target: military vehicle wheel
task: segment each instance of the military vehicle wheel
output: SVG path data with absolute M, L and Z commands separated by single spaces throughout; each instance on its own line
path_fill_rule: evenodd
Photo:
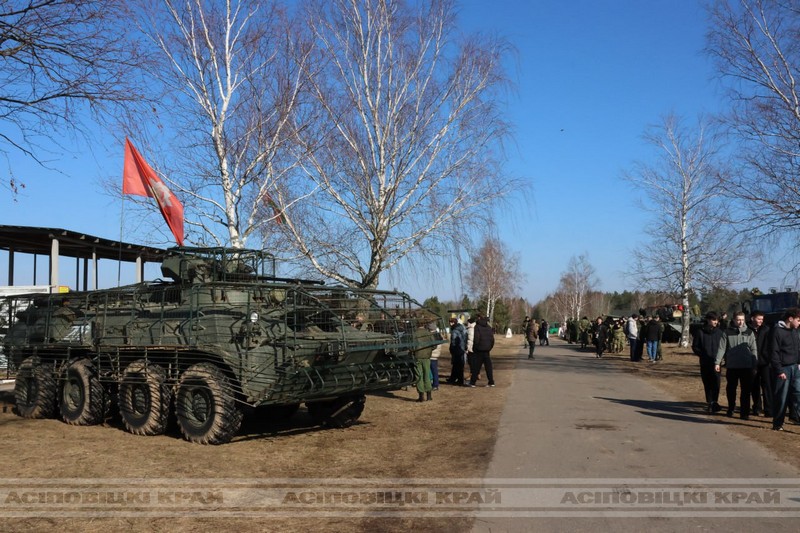
M 102 423 L 105 417 L 107 404 L 103 387 L 98 378 L 96 368 L 88 359 L 78 359 L 69 364 L 64 373 L 60 397 L 60 411 L 62 420 L 68 424 L 77 425 L 93 425 Z
M 310 402 L 306 405 L 309 413 L 316 423 L 325 427 L 334 428 L 345 428 L 350 426 L 357 421 L 363 411 L 366 398 L 363 394 L 362 395 L 348 396 L 326 401 Z
M 119 386 L 118 399 L 120 413 L 124 425 L 129 432 L 140 435 L 154 435 L 163 434 L 167 428 L 170 409 L 171 390 L 166 381 L 166 374 L 163 368 L 157 365 L 149 364 L 143 360 L 136 360 L 125 369 Z
M 175 407 L 178 424 L 185 439 L 191 442 L 203 444 L 222 444 L 230 441 L 240 429 L 243 416 L 242 410 L 236 405 L 234 391 L 228 379 L 219 368 L 212 364 L 200 363 L 188 368 L 181 376 L 177 389 Z
M 41 366 L 38 357 L 31 357 L 24 360 L 20 365 L 16 376 L 14 392 L 16 408 L 19 415 L 25 418 L 37 419 L 42 418 L 51 418 L 55 412 L 56 404 L 57 382 L 51 373 Z

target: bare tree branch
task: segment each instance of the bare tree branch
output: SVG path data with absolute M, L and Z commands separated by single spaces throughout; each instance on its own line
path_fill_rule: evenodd
M 589 293 L 594 291 L 599 282 L 596 276 L 595 269 L 591 264 L 587 254 L 571 257 L 568 263 L 567 268 L 562 274 L 556 294 L 558 308 L 567 314 L 562 316 L 578 319 L 586 313 L 587 300 Z
M 0 2 L 0 123 L 4 130 L 0 137 L 0 152 L 7 158 L 17 151 L 45 166 L 47 157 L 53 154 L 53 146 L 61 146 L 61 138 L 65 131 L 78 132 L 85 126 L 86 110 L 90 111 L 93 118 L 102 121 L 124 111 L 129 104 L 140 100 L 142 95 L 136 86 L 139 80 L 134 71 L 142 62 L 135 39 L 121 27 L 121 21 L 127 20 L 127 3 L 119 0 L 32 0 L 27 2 L 13 1 Z M 3 184 L 14 188 L 14 178 L 1 180 Z
M 307 71 L 312 99 L 308 105 L 316 120 L 297 133 L 302 140 L 301 172 L 295 174 L 291 188 L 283 191 L 279 201 L 288 221 L 280 228 L 307 264 L 326 277 L 351 286 L 376 287 L 381 274 L 411 256 L 428 258 L 453 254 L 450 235 L 467 235 L 470 228 L 486 227 L 491 211 L 510 190 L 522 187 L 512 179 L 501 179 L 502 143 L 509 130 L 501 116 L 498 95 L 507 84 L 501 61 L 508 48 L 502 40 L 473 37 L 458 43 L 451 0 L 434 0 L 411 4 L 392 0 L 313 0 L 308 3 L 306 13 L 309 28 L 321 57 L 321 68 Z M 308 198 L 289 209 L 287 203 L 302 195 Z
M 187 225 L 195 229 L 187 237 L 197 244 L 209 243 L 245 247 L 249 239 L 260 238 L 265 227 L 282 216 L 273 210 L 287 174 L 297 163 L 292 143 L 297 131 L 305 126 L 299 108 L 310 52 L 286 12 L 276 2 L 229 0 L 211 3 L 200 0 L 165 0 L 150 6 L 140 24 L 147 32 L 154 49 L 154 56 L 162 58 L 149 69 L 152 79 L 159 81 L 165 111 L 159 117 L 167 127 L 155 133 L 162 144 L 164 131 L 173 132 L 171 157 L 163 161 L 164 174 L 184 202 Z
M 722 201 L 718 178 L 722 173 L 719 159 L 720 141 L 702 120 L 695 129 L 685 128 L 678 117 L 668 115 L 660 126 L 651 128 L 644 137 L 657 150 L 655 163 L 636 163 L 633 172 L 625 176 L 626 180 L 645 195 L 645 208 L 653 214 L 653 218 L 644 231 L 644 241 L 632 251 L 633 262 L 629 270 L 645 288 L 680 295 L 684 308 L 689 309 L 689 296 L 693 290 L 742 283 L 752 278 L 754 263 L 746 252 L 749 248 L 744 234 L 728 223 L 730 202 Z M 689 313 L 684 315 L 681 345 L 687 347 L 689 335 Z
M 476 297 L 487 302 L 486 315 L 491 323 L 493 319 L 496 302 L 504 298 L 509 298 L 514 295 L 523 277 L 519 267 L 519 256 L 509 252 L 504 244 L 495 238 L 486 238 L 481 246 L 473 255 L 468 274 L 467 281 L 469 287 Z
M 708 36 L 708 53 L 715 61 L 719 74 L 726 83 L 732 108 L 722 119 L 740 142 L 737 151 L 739 162 L 737 172 L 722 175 L 724 189 L 730 196 L 745 200 L 743 214 L 750 229 L 760 235 L 784 236 L 795 235 L 800 228 L 800 95 L 797 82 L 800 71 L 800 7 L 793 1 L 759 0 L 717 0 L 710 9 L 712 28 Z

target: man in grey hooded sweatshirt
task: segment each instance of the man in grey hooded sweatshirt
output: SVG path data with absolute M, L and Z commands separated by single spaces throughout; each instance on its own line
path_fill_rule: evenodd
M 726 391 L 728 403 L 727 416 L 732 417 L 736 401 L 737 383 L 740 387 L 740 417 L 744 420 L 749 420 L 752 384 L 755 376 L 758 361 L 757 354 L 757 347 L 755 334 L 745 325 L 745 314 L 741 312 L 736 312 L 733 319 L 733 327 L 726 328 L 721 339 L 715 361 L 715 369 L 718 373 L 724 356 L 726 363 Z

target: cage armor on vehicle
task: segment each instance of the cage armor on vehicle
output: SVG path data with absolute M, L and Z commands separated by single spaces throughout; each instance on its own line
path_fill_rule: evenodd
M 183 247 L 170 249 L 161 266 L 162 274 L 173 281 L 158 280 L 111 289 L 48 295 L 17 295 L 6 299 L 9 327 L 2 345 L 16 374 L 15 395 L 18 415 L 29 418 L 59 416 L 68 424 L 85 425 L 101 423 L 116 402 L 125 428 L 136 435 L 155 435 L 165 432 L 172 413 L 185 439 L 204 444 L 228 443 L 239 431 L 245 407 L 274 406 L 291 413 L 303 402 L 318 425 L 345 428 L 361 416 L 366 392 L 396 389 L 414 383 L 414 353 L 444 342 L 430 333 L 440 319 L 403 293 L 329 286 L 316 282 L 275 277 L 274 257 L 258 250 Z

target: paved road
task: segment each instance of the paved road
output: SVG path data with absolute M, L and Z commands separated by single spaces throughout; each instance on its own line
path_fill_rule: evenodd
M 698 404 L 677 401 L 642 379 L 621 370 L 606 359 L 597 360 L 591 352 L 577 352 L 576 347 L 554 340 L 549 347 L 536 347 L 536 361 L 527 361 L 527 352 L 520 347 L 520 358 L 500 423 L 497 443 L 486 476 L 487 480 L 527 481 L 522 486 L 555 489 L 555 505 L 534 507 L 523 498 L 517 517 L 477 517 L 474 528 L 475 532 L 520 531 L 798 531 L 800 518 L 785 519 L 785 512 L 759 517 L 728 517 L 744 508 L 725 504 L 729 488 L 720 487 L 723 499 L 704 508 L 722 515 L 714 518 L 697 517 L 697 512 L 683 510 L 688 516 L 669 515 L 665 508 L 640 505 L 595 507 L 581 495 L 577 479 L 605 483 L 619 490 L 632 490 L 642 499 L 636 480 L 654 484 L 658 478 L 686 480 L 706 479 L 699 492 L 711 494 L 708 479 L 755 479 L 774 484 L 776 478 L 800 478 L 798 471 L 786 465 L 758 444 L 732 431 L 698 408 Z M 500 491 L 511 500 L 516 493 L 512 483 Z M 648 493 L 679 490 L 674 487 L 659 485 Z M 586 517 L 561 516 L 574 510 L 589 513 Z M 735 491 L 748 489 L 748 497 L 753 497 L 751 481 Z M 632 518 L 631 511 L 659 515 Z M 781 495 L 787 501 L 788 490 Z M 670 504 L 670 513 L 678 508 Z

